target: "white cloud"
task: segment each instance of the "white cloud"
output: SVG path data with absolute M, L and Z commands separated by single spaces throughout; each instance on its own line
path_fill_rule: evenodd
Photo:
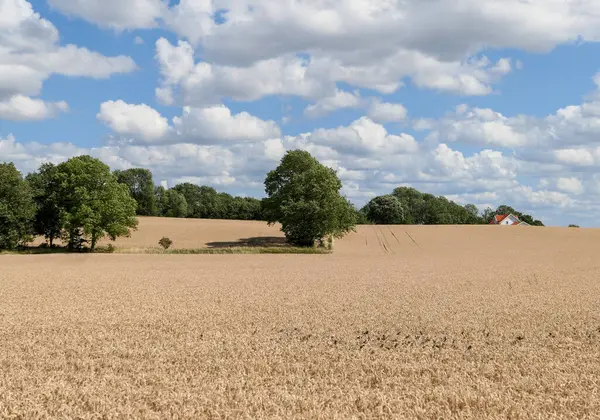
M 168 120 L 161 116 L 159 112 L 145 104 L 135 105 L 128 104 L 120 100 L 115 101 L 109 101 L 102 103 L 97 118 L 108 126 L 117 133 L 121 135 L 138 136 L 147 141 L 151 141 L 159 139 L 165 136 L 169 128 Z
M 214 106 L 205 108 L 193 108 L 185 107 L 182 116 L 173 118 L 173 126 L 178 140 L 185 140 L 200 144 L 217 144 L 260 141 L 266 139 L 279 137 L 281 133 L 276 123 L 272 121 L 264 121 L 245 112 L 233 115 L 227 106 Z
M 554 151 L 554 155 L 557 161 L 563 163 L 570 165 L 581 166 L 590 166 L 595 164 L 595 158 L 593 154 L 588 150 L 584 149 L 562 149 Z
M 40 99 L 35 99 L 21 95 L 15 95 L 6 100 L 0 102 L 0 120 L 29 121 L 38 120 L 42 120 L 54 117 L 61 112 L 67 112 L 69 108 L 67 103 L 63 101 L 55 102 L 45 102 Z
M 414 124 L 414 128 L 420 130 L 433 130 L 433 135 L 436 140 L 443 141 L 466 143 L 488 146 L 506 147 L 508 148 L 524 146 L 530 141 L 535 141 L 522 132 L 522 127 L 516 119 L 511 120 L 503 115 L 490 109 L 470 108 L 465 105 L 459 105 L 455 112 L 438 121 L 428 120 L 417 120 Z
M 134 44 L 139 45 L 143 45 L 144 43 L 144 41 L 142 37 L 138 36 L 136 36 L 134 40 Z
M 336 90 L 332 96 L 325 97 L 319 100 L 315 103 L 307 106 L 304 112 L 305 115 L 312 118 L 324 116 L 336 110 L 348 108 L 357 108 L 361 106 L 361 100 L 359 91 L 353 93 L 340 90 Z
M 189 43 L 180 40 L 176 46 L 162 37 L 156 43 L 156 56 L 163 77 L 160 94 L 166 89 L 178 90 L 183 105 L 196 106 L 219 103 L 223 97 L 239 101 L 253 101 L 269 95 L 291 95 L 319 101 L 307 109 L 308 114 L 319 115 L 341 107 L 358 107 L 360 102 L 357 95 L 341 91 L 335 87 L 338 82 L 344 82 L 353 86 L 375 90 L 384 93 L 392 93 L 402 86 L 404 78 L 410 77 L 418 86 L 442 91 L 467 95 L 484 95 L 492 92 L 492 85 L 511 69 L 509 62 L 503 58 L 494 65 L 485 57 L 476 60 L 444 62 L 417 52 L 405 50 L 399 51 L 376 64 L 363 60 L 346 64 L 340 59 L 316 54 L 308 58 L 301 58 L 292 53 L 251 63 L 247 66 L 222 65 L 204 61 L 194 63 L 194 50 Z
M 340 127 L 333 129 L 318 129 L 311 133 L 304 134 L 294 137 L 286 137 L 287 142 L 298 146 L 306 145 L 327 148 L 341 154 L 358 155 L 391 155 L 416 153 L 419 149 L 418 144 L 412 136 L 404 133 L 397 135 L 389 134 L 385 128 L 366 117 L 362 117 L 346 127 Z
M 65 14 L 71 16 L 77 16 L 101 26 L 119 30 L 139 28 L 152 28 L 157 26 L 157 20 L 163 16 L 167 9 L 165 3 L 160 0 L 128 0 L 124 2 L 120 0 L 48 0 L 51 5 Z
M 243 142 L 257 142 L 280 137 L 281 133 L 275 121 L 264 121 L 245 112 L 233 115 L 229 109 L 223 105 L 201 108 L 184 107 L 182 115 L 173 119 L 172 125 L 155 109 L 145 104 L 128 104 L 121 100 L 104 102 L 101 106 L 97 118 L 113 130 L 116 134 L 126 137 L 126 142 L 132 144 L 142 143 L 146 144 L 185 143 L 215 145 L 232 144 Z
M 204 0 L 181 0 L 175 5 L 165 14 L 164 18 L 166 25 L 178 34 L 186 38 L 196 45 L 202 41 L 206 35 L 210 34 L 215 25 L 213 14 L 219 6 L 223 6 L 227 7 L 231 2 L 219 0 L 220 5 L 214 4 L 218 1 Z
M 24 0 L 2 0 L 0 6 L 0 100 L 4 100 L 16 95 L 36 96 L 40 93 L 44 81 L 54 74 L 100 78 L 107 78 L 114 74 L 131 72 L 137 68 L 134 62 L 129 56 L 107 57 L 93 51 L 73 45 L 59 46 L 59 33 L 54 25 L 33 11 L 31 4 Z
M 397 122 L 401 121 L 405 119 L 407 115 L 407 111 L 405 107 L 401 104 L 397 103 L 385 103 L 375 99 L 372 103 L 368 111 L 368 116 L 373 120 L 379 122 Z
M 563 192 L 576 195 L 579 195 L 583 193 L 584 189 L 582 182 L 578 178 L 574 177 L 562 178 L 563 177 L 557 179 L 556 185 L 557 189 Z
M 187 42 L 179 41 L 177 47 L 162 37 L 156 43 L 156 55 L 163 78 L 161 89 L 179 89 L 180 100 L 184 105 L 195 106 L 213 105 L 221 102 L 223 97 L 241 101 L 253 101 L 269 95 L 292 95 L 304 97 L 319 97 L 329 90 L 333 91 L 333 87 L 324 85 L 322 81 L 312 75 L 304 60 L 296 57 L 283 57 L 256 63 L 250 67 L 243 68 L 213 65 L 207 62 L 194 63 L 194 50 Z M 160 97 L 164 97 L 163 90 Z

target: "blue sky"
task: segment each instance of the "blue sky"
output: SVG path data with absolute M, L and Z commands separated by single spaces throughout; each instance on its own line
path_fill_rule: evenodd
M 346 194 L 358 205 L 404 184 L 482 208 L 508 204 L 554 225 L 596 226 L 600 197 L 600 83 L 599 6 L 594 2 L 529 1 L 507 0 L 500 10 L 494 0 L 468 0 L 470 7 L 457 8 L 455 1 L 340 0 L 334 3 L 323 0 L 184 0 L 169 3 L 158 0 L 0 0 L 0 161 L 14 161 L 23 172 L 35 170 L 42 161 L 61 161 L 83 152 L 98 157 L 114 168 L 145 167 L 154 171 L 156 183 L 196 182 L 236 194 L 261 196 L 264 174 L 275 166 L 286 149 L 304 148 L 339 172 Z

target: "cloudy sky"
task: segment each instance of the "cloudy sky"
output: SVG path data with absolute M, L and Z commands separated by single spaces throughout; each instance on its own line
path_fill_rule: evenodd
M 596 0 L 41 0 L 0 0 L 0 161 L 13 161 L 25 173 L 48 161 L 59 162 L 78 154 L 91 154 L 116 168 L 143 167 L 151 169 L 157 183 L 191 182 L 211 185 L 224 192 L 261 197 L 265 172 L 275 167 L 285 150 L 302 148 L 338 171 L 346 194 L 358 205 L 401 184 L 482 207 L 506 203 L 554 225 L 600 226 L 600 31 L 600 2 Z

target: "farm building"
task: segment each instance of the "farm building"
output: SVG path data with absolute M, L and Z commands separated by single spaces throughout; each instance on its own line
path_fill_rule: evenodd
M 494 216 L 494 217 L 490 223 L 491 224 L 507 226 L 517 226 L 515 225 L 524 226 L 529 226 L 529 224 L 521 220 L 516 216 L 512 214 L 507 215 L 498 215 Z

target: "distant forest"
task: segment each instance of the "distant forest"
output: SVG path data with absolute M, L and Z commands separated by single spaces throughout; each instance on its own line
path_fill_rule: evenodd
M 262 200 L 250 197 L 239 197 L 217 191 L 212 187 L 186 183 L 179 184 L 169 189 L 155 185 L 151 171 L 142 167 L 112 172 L 118 183 L 126 186 L 137 205 L 136 214 L 140 216 L 245 220 L 265 220 L 262 209 Z M 390 194 L 374 198 L 365 206 L 357 211 L 359 224 L 373 223 L 384 224 L 488 224 L 496 214 L 514 214 L 523 221 L 535 226 L 543 226 L 543 223 L 506 205 L 499 206 L 496 210 L 488 208 L 481 215 L 474 204 L 460 205 L 441 196 L 424 193 L 409 187 L 398 187 Z M 28 176 L 24 179 L 32 183 L 39 176 L 39 171 Z M 47 164 L 40 172 L 47 171 L 53 165 Z
M 248 197 L 236 197 L 226 193 L 219 193 L 214 188 L 187 183 L 179 184 L 168 190 L 154 185 L 152 174 L 148 169 L 135 168 L 122 171 L 115 171 L 118 182 L 125 184 L 138 204 L 137 215 L 153 216 L 245 220 L 265 220 L 262 211 L 261 200 Z M 513 214 L 533 226 L 543 226 L 543 223 L 506 205 L 501 205 L 496 210 L 489 208 L 480 214 L 477 207 L 472 204 L 462 206 L 441 196 L 424 193 L 409 187 L 398 187 L 390 195 L 377 197 L 370 202 L 358 212 L 358 223 L 399 224 L 489 224 L 495 215 L 504 214 Z
M 132 196 L 138 204 L 137 214 L 141 216 L 153 216 L 191 218 L 250 220 L 263 220 L 261 208 L 261 200 L 248 197 L 236 197 L 226 193 L 219 193 L 214 188 L 206 186 L 200 186 L 190 183 L 179 184 L 169 189 L 159 186 L 155 186 L 152 174 L 148 169 L 134 168 L 122 171 L 114 171 L 118 182 L 127 186 Z
M 421 192 L 413 188 L 407 187 L 398 187 L 390 194 L 377 197 L 373 199 L 364 207 L 360 211 L 360 222 L 365 223 L 388 224 L 421 224 L 428 225 L 451 224 L 489 224 L 496 215 L 507 214 L 513 214 L 523 221 L 533 226 L 545 226 L 540 220 L 534 219 L 531 215 L 522 213 L 507 205 L 501 205 L 497 209 L 487 208 L 481 214 L 477 206 L 470 204 L 462 206 L 442 196 L 437 196 Z

